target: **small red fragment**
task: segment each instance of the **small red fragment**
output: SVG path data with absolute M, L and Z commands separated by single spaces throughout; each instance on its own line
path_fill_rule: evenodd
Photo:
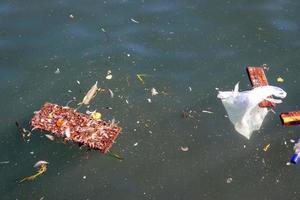
M 299 125 L 300 123 L 300 111 L 295 111 L 291 112 L 285 112 L 280 114 L 280 117 L 283 125 L 289 126 L 292 125 Z

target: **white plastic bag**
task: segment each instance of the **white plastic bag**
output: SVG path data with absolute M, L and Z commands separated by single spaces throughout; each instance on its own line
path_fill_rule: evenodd
M 259 130 L 264 119 L 268 112 L 268 108 L 262 108 L 258 105 L 261 101 L 266 100 L 273 102 L 277 104 L 283 102 L 279 99 L 267 98 L 272 95 L 281 98 L 285 98 L 287 94 L 285 91 L 278 87 L 272 86 L 267 86 L 257 87 L 251 90 L 247 91 L 239 92 L 239 82 L 235 86 L 234 91 L 219 91 L 218 98 L 220 98 L 227 112 L 228 116 L 230 120 L 233 124 L 235 128 L 235 130 L 248 139 L 250 139 L 253 131 Z

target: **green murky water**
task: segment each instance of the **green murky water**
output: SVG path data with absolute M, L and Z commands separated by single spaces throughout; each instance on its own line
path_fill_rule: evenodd
M 5 0 L 0 2 L 0 111 L 0 161 L 10 161 L 0 165 L 0 194 L 2 199 L 172 199 L 297 199 L 299 194 L 299 166 L 286 166 L 293 151 L 290 139 L 297 139 L 300 127 L 282 127 L 278 116 L 279 112 L 299 109 L 300 94 L 297 86 L 300 72 L 299 3 L 291 0 L 219 1 L 196 0 L 176 1 L 130 1 L 126 0 L 88 1 L 29 1 Z M 59 140 L 51 142 L 36 130 L 28 143 L 22 142 L 15 126 L 15 120 L 27 128 L 34 111 L 47 101 L 63 105 L 74 97 L 81 99 L 89 88 L 97 79 L 100 86 L 111 89 L 114 93 L 114 99 L 107 93 L 98 94 L 89 109 L 101 112 L 104 120 L 115 118 L 123 129 L 112 149 L 126 159 L 121 162 L 111 157 L 70 144 L 64 144 Z M 267 74 L 270 84 L 284 88 L 289 93 L 283 104 L 276 106 L 276 114 L 270 113 L 265 120 L 262 130 L 255 133 L 249 141 L 237 134 L 229 120 L 224 117 L 225 111 L 221 103 L 216 97 L 216 88 L 223 90 L 231 89 L 238 80 L 243 91 L 251 88 L 245 70 L 246 65 L 258 66 L 265 63 L 271 67 Z M 34 173 L 33 165 L 38 159 L 50 162 L 47 172 L 35 181 L 18 184 L 19 179 Z M 181 118 L 182 111 L 191 111 L 192 118 L 186 119 Z M 136 74 L 146 74 L 143 84 L 136 78 Z M 160 94 L 152 97 L 150 90 L 154 86 Z M 110 80 L 105 79 L 108 69 L 114 77 Z M 270 143 L 270 149 L 265 153 L 261 148 Z M 285 80 L 282 84 L 275 81 L 281 75 Z M 180 147 L 189 147 L 186 153 Z M 201 110 L 210 110 L 212 114 L 205 113 Z M 59 67 L 60 73 L 54 73 Z

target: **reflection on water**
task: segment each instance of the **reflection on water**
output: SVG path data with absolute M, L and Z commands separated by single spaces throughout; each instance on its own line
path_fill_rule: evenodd
M 277 113 L 298 109 L 300 95 L 297 88 L 299 69 L 299 47 L 298 2 L 285 0 L 223 1 L 217 2 L 204 0 L 168 1 L 71 1 L 57 1 L 4 1 L 0 3 L 0 89 L 1 93 L 0 114 L 0 162 L 9 160 L 9 164 L 0 164 L 1 177 L 0 182 L 1 199 L 87 199 L 279 199 L 296 199 L 299 183 L 297 176 L 299 166 L 286 166 L 293 146 L 289 141 L 297 138 L 298 127 L 281 127 Z M 15 121 L 26 127 L 34 111 L 47 101 L 64 105 L 74 97 L 82 99 L 85 92 L 97 79 L 100 87 L 111 89 L 115 95 L 114 99 L 105 93 L 98 95 L 89 109 L 101 112 L 104 119 L 120 121 L 123 131 L 112 149 L 126 158 L 121 162 L 97 152 L 87 151 L 72 144 L 65 144 L 61 141 L 50 142 L 39 132 L 35 132 L 29 143 L 22 143 L 15 126 Z M 275 108 L 276 115 L 267 115 L 260 131 L 254 133 L 249 141 L 238 135 L 229 121 L 222 105 L 216 98 L 216 88 L 230 90 L 232 85 L 240 80 L 242 90 L 250 90 L 245 70 L 246 65 L 260 65 L 266 63 L 271 67 L 267 74 L 270 85 L 280 85 L 275 81 L 278 75 L 286 81 L 279 86 L 289 93 L 284 103 Z M 50 163 L 46 173 L 33 182 L 17 185 L 18 179 L 34 172 L 32 165 L 39 160 L 45 160 Z M 104 79 L 108 70 L 112 70 L 113 80 Z M 136 74 L 144 74 L 144 85 L 136 78 Z M 160 94 L 152 97 L 150 90 L 154 86 Z M 190 113 L 191 117 L 183 120 L 182 111 Z M 262 151 L 263 146 L 271 143 L 269 152 Z M 182 152 L 181 147 L 189 147 L 187 152 Z M 210 110 L 212 114 L 205 113 L 201 110 Z M 58 67 L 61 73 L 54 74 Z

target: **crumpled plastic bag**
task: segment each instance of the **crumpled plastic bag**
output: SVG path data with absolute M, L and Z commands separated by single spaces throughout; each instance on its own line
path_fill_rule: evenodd
M 258 104 L 264 100 L 268 100 L 269 101 L 277 104 L 283 102 L 280 99 L 268 98 L 270 95 L 281 98 L 285 98 L 287 94 L 284 90 L 278 87 L 272 86 L 267 86 L 257 87 L 247 91 L 239 92 L 239 83 L 237 83 L 233 91 L 219 91 L 218 98 L 220 98 L 227 112 L 228 116 L 230 120 L 233 124 L 237 132 L 249 139 L 254 131 L 259 130 L 261 126 L 264 119 L 268 112 L 268 108 L 261 108 Z

